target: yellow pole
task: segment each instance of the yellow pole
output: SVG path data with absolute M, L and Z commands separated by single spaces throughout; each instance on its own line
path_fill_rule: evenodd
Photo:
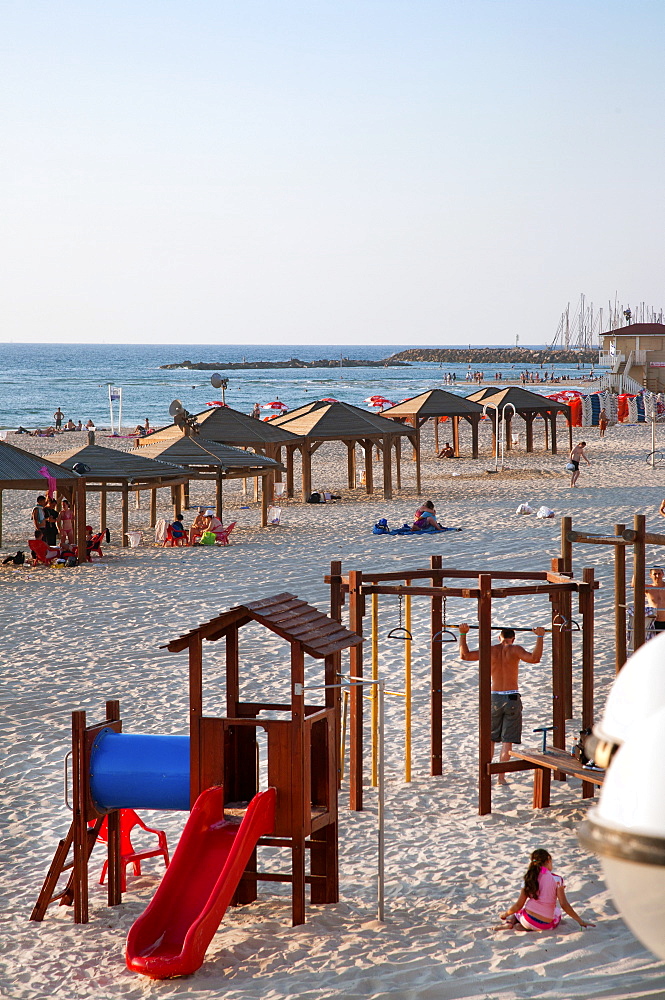
M 372 787 L 377 787 L 378 783 L 378 684 L 374 683 L 371 686 L 371 781 Z M 378 594 L 372 593 L 371 598 L 371 672 L 372 680 L 376 682 L 379 678 L 379 648 L 378 637 L 379 609 Z
M 405 782 L 411 782 L 411 724 L 412 712 L 411 689 L 411 639 L 407 638 L 405 642 Z M 411 595 L 405 595 L 405 628 L 411 635 Z M 411 580 L 405 580 L 406 586 L 410 586 Z

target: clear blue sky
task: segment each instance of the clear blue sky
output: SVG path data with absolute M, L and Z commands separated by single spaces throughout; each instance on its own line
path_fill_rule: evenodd
M 0 11 L 1 216 L 0 340 L 51 342 L 420 344 L 546 342 L 553 336 L 562 310 L 583 292 L 597 309 L 617 297 L 624 303 L 663 306 L 665 3 L 661 0 L 113 0 L 109 2 L 5 0 Z

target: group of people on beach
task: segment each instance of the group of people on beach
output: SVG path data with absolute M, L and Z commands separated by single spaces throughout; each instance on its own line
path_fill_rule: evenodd
M 15 432 L 18 434 L 26 434 L 37 437 L 53 437 L 61 432 L 89 430 L 95 431 L 95 424 L 90 418 L 84 426 L 80 418 L 77 423 L 71 418 L 64 422 L 64 415 L 59 406 L 53 415 L 54 424 L 45 428 L 37 428 L 32 432 L 20 425 Z

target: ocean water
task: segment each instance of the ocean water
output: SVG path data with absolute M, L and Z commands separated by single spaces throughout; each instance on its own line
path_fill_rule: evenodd
M 331 397 L 365 407 L 364 399 L 381 393 L 395 403 L 436 386 L 467 396 L 475 387 L 464 380 L 468 365 L 419 363 L 407 368 L 344 368 L 342 357 L 375 362 L 410 346 L 292 346 L 254 345 L 216 347 L 209 345 L 62 345 L 50 344 L 3 344 L 3 367 L 0 376 L 0 428 L 51 426 L 54 412 L 59 406 L 67 418 L 85 423 L 90 417 L 98 427 L 109 427 L 108 383 L 123 389 L 123 426 L 132 428 L 148 418 L 153 426 L 160 427 L 170 422 L 168 406 L 177 397 L 190 412 L 199 412 L 222 395 L 209 384 L 212 371 L 160 370 L 160 365 L 186 360 L 220 363 L 218 371 L 228 379 L 225 401 L 234 408 L 248 413 L 256 402 L 265 404 L 279 399 L 292 409 L 318 398 Z M 342 362 L 338 368 L 224 371 L 223 362 L 289 360 L 293 357 L 305 361 L 331 359 Z M 521 365 L 485 366 L 486 385 L 500 370 L 504 381 L 519 381 Z M 574 379 L 589 372 L 574 366 L 549 366 L 548 371 Z M 454 371 L 459 383 L 455 386 L 444 385 L 445 373 Z

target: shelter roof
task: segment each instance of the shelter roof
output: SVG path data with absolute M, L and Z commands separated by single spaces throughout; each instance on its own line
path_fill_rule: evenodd
M 390 418 L 403 417 L 414 415 L 422 417 L 449 416 L 466 416 L 473 413 L 482 414 L 482 406 L 470 399 L 436 388 L 408 399 L 382 412 L 382 416 Z
M 204 439 L 198 436 L 193 437 L 182 435 L 177 439 L 170 438 L 152 443 L 140 449 L 141 454 L 158 461 L 169 462 L 187 467 L 203 467 L 218 466 L 228 469 L 250 469 L 261 470 L 282 469 L 281 465 L 272 459 L 247 451 Z
M 406 434 L 413 433 L 413 429 L 402 425 L 378 415 L 369 413 L 351 404 L 340 402 L 331 403 L 322 400 L 305 405 L 270 422 L 305 437 L 328 440 L 376 437 L 385 435 Z
M 570 408 L 565 404 L 552 400 L 545 396 L 531 392 L 521 387 L 511 386 L 503 389 L 495 389 L 494 393 L 485 395 L 479 400 L 480 392 L 485 393 L 484 389 L 465 398 L 474 401 L 479 401 L 483 404 L 491 403 L 501 410 L 503 406 L 509 403 L 515 406 L 517 412 L 527 412 L 531 411 L 542 412 L 557 410 L 567 413 Z
M 253 620 L 289 642 L 299 644 L 308 655 L 320 659 L 351 646 L 359 645 L 363 641 L 361 637 L 347 629 L 340 623 L 288 592 L 237 606 L 173 640 L 165 647 L 171 651 L 179 651 L 188 647 L 194 638 L 200 637 L 209 641 L 214 641 L 222 637 L 231 627 L 241 627 Z
M 50 476 L 59 482 L 72 483 L 80 478 L 76 473 L 52 461 L 4 442 L 0 442 L 0 489 L 47 489 L 47 478 L 40 474 L 40 469 L 45 466 Z
M 122 451 L 97 445 L 87 445 L 57 453 L 54 457 L 64 467 L 70 469 L 79 462 L 89 466 L 90 471 L 83 474 L 84 478 L 91 481 L 118 480 L 122 479 L 133 480 L 143 480 L 181 476 L 187 474 L 187 470 L 183 467 L 161 461 L 155 461 L 137 449 L 131 452 Z
M 200 436 L 205 439 L 233 446 L 262 447 L 295 443 L 297 436 L 287 429 L 275 427 L 274 422 L 266 422 L 251 417 L 230 407 L 212 407 L 195 415 L 200 428 Z M 153 442 L 178 438 L 182 433 L 181 429 L 174 423 L 139 440 L 139 446 L 150 446 Z

